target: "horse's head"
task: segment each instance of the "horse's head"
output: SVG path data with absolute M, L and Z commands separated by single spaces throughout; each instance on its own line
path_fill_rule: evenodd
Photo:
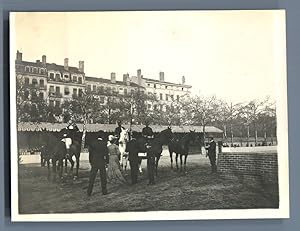
M 128 129 L 121 128 L 120 136 L 119 141 L 120 142 L 128 142 L 129 140 L 129 133 Z
M 170 127 L 168 127 L 168 128 L 160 132 L 162 133 L 159 134 L 159 138 L 160 138 L 162 143 L 164 144 L 168 144 L 171 140 L 173 135 L 172 136 L 172 131 Z
M 190 130 L 189 134 L 188 132 L 188 137 L 189 141 L 195 142 L 196 138 L 196 134 L 195 129 L 194 130 Z

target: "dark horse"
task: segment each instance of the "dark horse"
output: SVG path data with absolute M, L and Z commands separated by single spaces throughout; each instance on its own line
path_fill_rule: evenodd
M 147 153 L 147 157 L 149 155 L 155 156 L 155 172 L 157 177 L 157 170 L 159 161 L 161 156 L 162 150 L 162 146 L 165 145 L 169 144 L 170 141 L 172 137 L 172 133 L 171 128 L 167 128 L 159 133 L 159 134 L 152 139 L 147 140 L 146 138 L 142 137 L 138 138 L 137 141 L 137 142 L 139 146 L 139 152 L 143 153 Z
M 171 139 L 171 141 L 168 146 L 171 160 L 171 168 L 173 168 L 173 153 L 177 154 L 176 155 L 176 166 L 178 171 L 178 155 L 180 155 L 180 163 L 181 161 L 180 167 L 180 171 L 182 171 L 182 167 L 183 163 L 182 158 L 184 155 L 184 171 L 186 171 L 186 162 L 189 150 L 189 148 L 190 142 L 195 140 L 195 131 L 191 131 L 190 129 L 190 132 L 185 135 L 181 138 L 178 139 L 174 137 L 174 138 Z
M 70 172 L 73 174 L 74 160 L 73 162 L 72 156 L 75 156 L 76 160 L 76 173 L 74 177 L 74 178 L 78 178 L 79 163 L 80 155 L 80 143 L 77 141 L 75 139 L 70 147 L 70 150 L 69 155 L 67 155 L 66 146 L 64 142 L 59 138 L 55 135 L 50 133 L 46 133 L 46 141 L 42 147 L 41 150 L 41 164 L 46 163 L 47 163 L 48 171 L 48 179 L 50 179 L 51 174 L 50 163 L 50 159 L 52 163 L 52 170 L 54 174 L 54 179 L 56 179 L 57 166 L 58 168 L 59 166 L 59 176 L 62 177 L 63 166 L 63 162 L 65 159 L 65 161 L 69 160 L 71 164 Z M 58 161 L 58 166 L 57 164 Z

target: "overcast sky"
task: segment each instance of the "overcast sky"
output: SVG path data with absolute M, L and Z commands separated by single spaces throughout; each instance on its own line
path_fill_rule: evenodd
M 210 12 L 182 11 L 162 12 L 107 12 L 65 13 L 18 13 L 15 18 L 16 48 L 23 52 L 23 60 L 34 61 L 41 58 L 43 54 L 47 55 L 47 62 L 52 63 L 62 64 L 65 57 L 69 57 L 69 65 L 78 66 L 78 60 L 84 60 L 86 76 L 91 76 L 109 78 L 111 72 L 116 72 L 117 79 L 122 79 L 123 73 L 136 74 L 136 70 L 140 68 L 144 77 L 158 79 L 159 71 L 165 71 L 165 81 L 180 82 L 182 76 L 186 76 L 186 83 L 192 85 L 192 92 L 207 95 L 214 95 L 232 102 L 249 100 L 255 98 L 262 99 L 269 95 L 274 99 L 276 79 L 281 71 L 283 59 L 279 57 L 284 51 L 285 44 L 283 16 L 282 12 L 263 11 L 259 13 L 254 11 L 226 11 Z

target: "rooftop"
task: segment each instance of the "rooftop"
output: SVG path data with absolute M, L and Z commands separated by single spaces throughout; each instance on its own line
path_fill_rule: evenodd
M 20 122 L 22 123 L 18 123 L 18 131 L 40 131 L 44 130 L 57 132 L 66 127 L 68 125 L 64 123 L 40 123 Z M 107 132 L 114 132 L 114 131 L 117 126 L 118 125 L 112 124 L 88 124 L 87 123 L 86 128 L 88 132 L 96 132 L 100 130 L 103 130 Z M 177 133 L 187 133 L 191 130 L 195 130 L 195 132 L 200 133 L 204 132 L 203 131 L 203 127 L 201 126 L 196 126 L 190 125 L 192 126 L 172 126 L 172 132 Z M 206 126 L 204 130 L 208 133 L 222 133 L 222 130 L 212 126 Z M 168 127 L 169 126 L 154 125 L 150 125 L 154 132 L 156 133 L 160 132 Z M 132 125 L 131 129 L 136 132 L 141 132 L 144 125 Z M 80 131 L 82 132 L 83 128 L 83 124 L 77 124 Z M 130 125 L 121 125 L 128 129 Z
M 90 77 L 86 76 L 85 79 L 87 81 L 91 81 L 95 82 L 104 83 L 111 84 L 111 82 L 112 84 L 111 79 L 102 78 L 96 77 Z M 116 84 L 121 85 L 127 85 L 126 82 L 122 81 L 116 81 L 115 85 Z M 137 84 L 132 82 L 131 83 L 130 81 L 130 86 L 135 87 L 142 87 Z
M 165 81 L 161 81 L 156 79 L 145 78 L 143 77 L 144 80 L 153 82 L 158 83 L 164 84 L 177 86 L 181 87 L 183 86 L 187 88 L 191 88 L 192 86 L 184 84 L 176 83 L 169 82 Z
M 77 67 L 69 66 L 68 65 L 68 70 L 65 69 L 63 65 L 58 65 L 54 63 L 46 63 L 46 66 L 44 66 L 42 62 L 38 62 L 22 61 L 16 61 L 16 64 L 26 65 L 36 67 L 46 67 L 48 69 L 53 70 L 57 70 L 63 72 L 69 72 L 83 74 L 84 74 L 82 71 L 81 73 Z
M 84 74 L 84 72 L 79 71 L 79 67 L 68 66 L 68 70 L 67 71 L 63 65 L 58 65 L 54 63 L 46 63 L 46 65 L 45 65 L 40 61 L 35 62 L 15 60 L 16 64 L 21 64 L 21 65 L 37 67 L 41 68 L 44 67 L 48 69 L 49 70 L 54 70 L 62 72 L 69 72 L 73 73 Z M 191 88 L 193 86 L 180 83 L 175 83 L 153 79 L 141 77 L 145 80 L 148 81 L 155 83 L 159 83 L 162 84 L 171 85 L 179 87 Z M 112 80 L 98 77 L 90 77 L 86 76 L 86 80 L 88 81 L 92 81 L 102 83 L 111 83 L 111 81 Z M 127 85 L 126 82 L 122 81 L 116 81 L 116 84 L 121 85 Z M 135 87 L 142 87 L 137 84 L 132 82 L 130 82 L 130 86 Z

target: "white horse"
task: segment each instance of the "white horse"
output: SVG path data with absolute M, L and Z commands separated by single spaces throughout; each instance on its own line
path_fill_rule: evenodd
M 126 145 L 129 140 L 129 134 L 128 129 L 121 128 L 120 136 L 119 141 L 119 149 L 121 154 L 120 157 L 120 164 L 126 171 L 128 159 L 128 154 L 126 152 Z

